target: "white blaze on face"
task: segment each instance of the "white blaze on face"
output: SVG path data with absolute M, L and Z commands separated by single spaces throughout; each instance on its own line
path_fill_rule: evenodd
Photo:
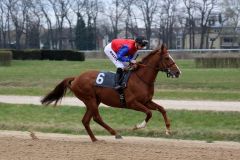
M 174 63 L 174 60 L 170 54 L 169 53 L 169 57 Z
M 179 72 L 179 76 L 181 73 L 181 71 L 177 65 L 175 63 L 175 65 Z M 174 60 L 169 53 L 169 57 L 174 63 Z

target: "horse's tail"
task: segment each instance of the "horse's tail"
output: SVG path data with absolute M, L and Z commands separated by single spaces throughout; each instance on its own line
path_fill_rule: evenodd
M 56 86 L 55 89 L 50 92 L 44 97 L 41 99 L 41 103 L 47 105 L 48 105 L 53 102 L 55 101 L 54 105 L 57 105 L 58 101 L 62 99 L 66 93 L 67 90 L 71 83 L 74 79 L 74 77 L 70 77 L 65 79 Z

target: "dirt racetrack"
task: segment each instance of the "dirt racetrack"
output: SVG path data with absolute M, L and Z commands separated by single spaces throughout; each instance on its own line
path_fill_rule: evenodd
M 77 160 L 161 160 L 215 160 L 240 160 L 240 143 L 234 142 L 220 142 L 208 143 L 201 141 L 171 140 L 168 139 L 154 138 L 126 137 L 121 140 L 116 140 L 112 137 L 104 136 L 98 136 L 99 140 L 105 140 L 94 143 L 90 142 L 88 136 L 78 136 L 58 134 L 35 133 L 37 140 L 33 140 L 28 132 L 0 131 L 0 160 Z

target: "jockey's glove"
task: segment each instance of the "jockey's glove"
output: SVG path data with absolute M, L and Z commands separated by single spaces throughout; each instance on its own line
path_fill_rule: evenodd
M 134 60 L 130 60 L 130 63 L 134 64 L 138 62 L 137 61 L 133 59 Z

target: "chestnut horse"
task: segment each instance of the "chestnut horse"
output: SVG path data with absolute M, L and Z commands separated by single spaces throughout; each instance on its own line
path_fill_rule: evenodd
M 164 119 L 166 127 L 166 134 L 170 134 L 170 123 L 165 110 L 163 107 L 153 102 L 152 99 L 154 92 L 154 83 L 156 78 L 159 71 L 167 72 L 169 76 L 175 77 L 179 77 L 181 72 L 168 52 L 166 47 L 163 44 L 160 48 L 155 50 L 151 52 L 141 60 L 138 64 L 138 68 L 132 72 L 129 78 L 127 88 L 124 89 L 124 93 L 126 100 L 126 108 L 131 109 L 142 112 L 146 114 L 145 120 L 141 123 L 136 125 L 134 129 L 144 128 L 149 120 L 152 116 L 151 110 L 155 110 L 160 111 Z M 82 120 L 82 122 L 88 134 L 93 142 L 97 140 L 92 131 L 89 124 L 92 118 L 96 122 L 107 130 L 111 135 L 115 135 L 115 138 L 121 138 L 121 136 L 113 129 L 104 122 L 99 113 L 98 107 L 100 103 L 102 103 L 112 107 L 122 107 L 119 99 L 119 95 L 117 91 L 111 88 L 106 88 L 95 86 L 95 82 L 98 75 L 99 71 L 87 71 L 76 77 L 70 77 L 65 79 L 55 87 L 56 88 L 52 91 L 41 100 L 42 104 L 48 105 L 54 101 L 57 106 L 58 101 L 62 99 L 66 92 L 68 88 L 74 93 L 76 97 L 82 101 L 86 106 L 86 112 Z

